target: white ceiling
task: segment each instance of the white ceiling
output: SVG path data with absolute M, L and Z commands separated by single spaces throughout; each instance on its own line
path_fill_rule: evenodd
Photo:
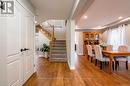
M 78 21 L 77 26 L 82 29 L 89 29 L 100 26 L 104 26 L 105 25 L 113 22 L 118 20 L 118 17 L 122 16 L 123 18 L 130 17 L 130 0 L 95 0 L 93 3 L 88 9 L 85 13 L 84 15 L 88 16 L 87 20 L 86 18 L 85 20 L 82 16 Z
M 72 8 L 74 4 L 75 0 L 31 0 L 32 3 L 36 10 L 37 18 L 38 21 L 42 22 L 49 19 L 56 19 L 59 20 L 57 19 L 63 20 L 64 18 L 64 20 L 68 18 L 69 17 L 72 10 Z

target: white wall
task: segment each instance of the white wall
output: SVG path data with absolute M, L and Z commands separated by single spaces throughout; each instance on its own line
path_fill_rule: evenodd
M 40 49 L 43 45 L 43 43 L 47 43 L 45 44 L 49 45 L 50 40 L 43 34 L 40 32 L 39 33 L 38 40 Z
M 66 38 L 66 31 L 63 25 L 63 28 L 56 28 L 54 29 L 54 33 L 56 40 L 65 40 Z M 45 28 L 46 30 L 52 34 L 53 33 L 52 30 L 53 32 L 52 28 Z
M 58 32 L 60 33 L 55 33 L 55 38 L 58 40 L 65 40 L 66 38 L 66 32 L 60 32 L 62 33 Z
M 75 32 L 75 39 L 76 49 L 76 53 L 79 55 L 83 55 L 83 32 Z
M 44 34 L 43 35 L 40 31 L 39 33 L 36 33 L 35 48 L 36 50 L 39 49 L 40 51 L 40 49 L 43 45 L 45 42 L 48 46 L 50 41 Z M 38 52 L 35 54 L 39 57 L 43 57 L 43 53 L 39 51 L 40 52 Z
M 75 24 L 74 20 L 68 20 L 66 27 L 66 42 L 67 50 L 67 54 L 68 62 L 70 69 L 75 69 L 75 62 L 76 58 L 75 53 Z

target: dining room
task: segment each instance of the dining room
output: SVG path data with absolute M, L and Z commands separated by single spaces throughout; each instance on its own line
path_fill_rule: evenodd
M 76 69 L 80 75 L 83 80 L 90 79 L 91 85 L 96 86 L 129 86 L 130 84 L 129 82 L 130 78 L 130 38 L 130 22 L 129 18 L 125 18 L 127 19 L 123 19 L 115 23 L 112 24 L 114 25 L 104 28 L 103 30 L 91 31 L 81 32 L 83 31 L 76 31 L 76 36 L 75 40 L 76 46 L 76 52 L 78 56 L 76 65 Z
M 100 65 L 100 69 L 102 69 L 102 64 L 108 62 L 109 66 L 109 73 L 112 73 L 112 66 L 114 71 L 115 70 L 118 71 L 120 67 L 119 68 L 119 63 L 122 62 L 126 63 L 125 64 L 126 70 L 128 70 L 128 65 L 130 62 L 130 45 L 129 47 L 130 42 L 129 35 L 130 31 L 130 27 L 129 20 L 126 22 L 124 22 L 121 24 L 106 28 L 103 32 L 83 32 L 77 35 L 82 35 L 82 41 L 78 41 L 78 42 L 76 41 L 77 44 L 76 45 L 80 42 L 80 43 L 83 42 L 82 45 L 83 47 L 81 52 L 81 46 L 80 49 L 81 53 L 92 63 L 93 63 L 93 61 L 96 66 L 98 62 Z M 79 56 L 79 48 L 77 45 L 77 50 L 76 51 Z M 81 36 L 78 38 L 81 40 Z
M 78 55 L 76 65 L 76 69 L 80 75 L 83 80 L 85 80 L 89 81 L 88 85 L 99 86 L 129 86 L 130 84 L 129 82 L 130 78 L 130 38 L 130 18 L 121 19 L 121 20 L 117 22 L 114 22 L 112 26 L 106 27 L 104 29 L 93 31 L 95 30 L 84 31 L 80 31 L 78 30 L 75 32 L 76 36 L 75 40 L 76 48 L 76 54 Z
M 104 71 L 104 69 L 106 69 L 108 70 L 104 72 L 108 72 L 106 73 L 111 74 L 115 73 L 119 71 L 129 71 L 130 59 L 130 16 L 130 12 L 128 12 L 129 2 L 128 0 L 123 1 L 119 0 L 118 2 L 110 0 L 105 1 L 101 0 L 97 1 L 94 1 L 93 3 L 84 14 L 81 18 L 77 20 L 77 23 L 75 33 L 75 38 L 76 52 L 78 56 L 79 54 L 79 58 L 83 56 L 85 58 L 87 58 L 88 62 L 89 62 L 94 65 L 100 70 Z M 101 5 L 102 3 L 102 7 Z

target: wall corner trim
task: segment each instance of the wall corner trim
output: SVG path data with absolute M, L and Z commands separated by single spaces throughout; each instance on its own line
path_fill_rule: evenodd
M 68 65 L 70 70 L 75 70 L 75 66 L 72 66 L 69 62 L 68 60 Z

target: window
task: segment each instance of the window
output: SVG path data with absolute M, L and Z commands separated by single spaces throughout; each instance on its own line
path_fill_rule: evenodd
M 126 25 L 122 25 L 116 28 L 109 28 L 108 31 L 108 38 L 107 43 L 111 45 L 113 45 L 113 50 L 117 50 L 119 45 L 127 44 L 126 43 L 126 36 L 125 38 Z

